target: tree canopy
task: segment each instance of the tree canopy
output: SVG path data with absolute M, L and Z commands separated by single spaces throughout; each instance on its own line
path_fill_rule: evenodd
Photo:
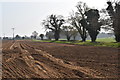
M 52 15 L 54 14 L 50 15 L 46 20 L 43 20 L 43 27 L 44 25 L 45 29 L 48 29 L 54 32 L 54 36 L 55 40 L 58 40 L 60 37 L 61 26 L 64 24 L 65 20 L 64 21 L 63 16 L 59 15 L 58 16 L 56 15 Z

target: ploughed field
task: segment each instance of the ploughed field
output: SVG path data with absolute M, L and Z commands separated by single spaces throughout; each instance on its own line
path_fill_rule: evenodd
M 56 43 L 38 42 L 31 41 L 27 40 L 25 41 L 20 40 L 15 40 L 17 41 L 3 41 L 2 44 L 2 78 L 118 78 L 118 54 L 120 49 L 118 48 L 104 47 L 84 46 L 77 45 L 63 44 Z

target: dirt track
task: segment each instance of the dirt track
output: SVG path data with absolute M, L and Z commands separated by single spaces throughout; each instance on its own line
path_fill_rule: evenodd
M 67 44 L 47 43 L 40 42 L 24 41 L 14 41 L 16 42 L 8 41 L 3 41 L 3 50 L 2 48 L 3 56 L 3 68 L 2 66 L 3 72 L 3 78 L 117 78 L 118 76 L 118 50 L 120 50 L 119 48 L 101 47 L 86 46 L 72 45 Z

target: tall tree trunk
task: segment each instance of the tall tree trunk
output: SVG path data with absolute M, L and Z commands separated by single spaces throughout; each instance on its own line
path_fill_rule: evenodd
M 119 33 L 115 33 L 115 38 L 116 42 L 120 42 L 120 33 L 118 34 Z
M 87 37 L 86 32 L 86 28 L 85 30 L 86 26 L 88 26 L 87 22 L 86 21 L 84 18 L 83 16 L 83 18 L 80 22 L 83 27 L 80 31 L 79 29 L 80 32 L 79 32 L 81 36 L 82 40 L 82 42 L 85 42 Z M 82 32 L 81 33 L 81 31 L 82 31 Z
M 58 31 L 56 31 L 54 35 L 56 41 L 58 41 L 60 36 L 60 32 Z
M 113 22 L 114 31 L 115 37 L 116 42 L 120 42 L 120 18 L 119 17 L 117 18 L 116 16 L 116 18 Z
M 41 37 L 41 40 L 43 40 L 43 37 Z
M 86 31 L 84 26 L 83 28 L 83 36 L 82 41 L 85 42 L 87 37 L 86 36 Z
M 113 6 L 111 2 L 107 2 L 108 6 L 106 9 L 107 11 L 108 9 L 108 13 L 110 16 L 112 20 L 113 18 L 113 25 L 115 38 L 116 42 L 120 42 L 120 4 L 118 3 L 116 3 L 115 8 L 114 10 Z
M 86 37 L 83 35 L 80 37 L 82 38 L 82 42 L 85 42 L 86 41 Z
M 115 37 L 116 42 L 120 42 L 120 5 L 117 6 L 116 4 L 117 8 L 116 6 L 116 11 L 114 16 L 113 25 L 114 29 Z
M 70 36 L 67 36 L 67 41 L 70 41 Z
M 89 30 L 88 32 L 91 38 L 91 42 L 95 42 L 98 34 L 100 32 L 95 31 L 91 30 L 93 31 Z
M 82 42 L 85 42 L 86 40 L 87 34 L 86 36 L 86 31 L 82 32 L 78 29 L 78 31 L 82 39 Z M 84 33 L 84 34 L 83 35 L 83 33 Z

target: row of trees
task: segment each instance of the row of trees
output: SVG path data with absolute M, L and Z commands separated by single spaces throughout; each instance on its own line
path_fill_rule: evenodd
M 38 35 L 39 34 L 35 31 L 31 33 L 33 34 L 29 37 L 26 36 L 26 35 L 22 37 L 19 35 L 17 35 L 13 38 L 16 39 L 36 39 Z M 42 41 L 44 37 L 44 34 L 40 34 L 39 36 L 41 39 Z M 9 40 L 7 39 L 13 39 L 8 37 L 3 37 L 3 39 Z
M 32 31 L 31 40 L 32 38 L 37 39 L 35 38 L 39 35 L 38 34 L 35 30 L 33 33 Z M 43 40 L 44 34 L 40 34 L 39 36 L 41 39 L 42 40 Z
M 70 26 L 62 26 L 62 30 L 59 32 L 61 32 L 60 36 L 63 36 L 61 37 L 66 36 L 66 38 L 69 42 L 70 41 L 72 37 L 74 41 L 75 39 L 76 41 L 77 34 L 78 36 L 78 31 L 72 27 Z M 48 31 L 50 32 L 46 32 L 46 37 L 50 40 L 54 38 L 54 32 L 52 31 Z
M 102 26 L 109 25 L 104 23 L 106 22 L 103 21 L 109 22 L 111 21 L 107 21 L 110 19 L 100 19 L 100 12 L 96 9 L 90 9 L 86 4 L 82 2 L 78 2 L 77 6 L 75 7 L 77 7 L 77 11 L 75 12 L 73 11 L 71 15 L 70 15 L 66 21 L 63 17 L 63 16 L 60 15 L 56 16 L 58 15 L 53 15 L 53 14 L 49 16 L 48 16 L 46 20 L 43 20 L 42 24 L 43 24 L 45 29 L 47 30 L 47 29 L 51 30 L 54 34 L 54 36 L 55 40 L 59 40 L 60 36 L 60 32 L 64 31 L 68 41 L 69 39 L 70 41 L 70 37 L 74 35 L 75 33 L 76 35 L 76 29 L 80 35 L 82 39 L 82 41 L 86 41 L 87 36 L 89 35 L 91 37 L 91 41 L 94 42 L 95 42 L 98 34 L 99 34 L 101 27 Z M 112 22 L 108 24 L 112 24 L 113 23 L 114 32 L 115 34 L 115 38 L 117 42 L 120 42 L 120 27 L 119 29 L 120 23 L 118 23 L 120 20 L 120 4 L 118 3 L 117 2 L 115 7 L 114 9 L 111 3 L 111 2 L 107 2 L 108 6 L 107 10 L 111 17 Z M 66 24 L 66 23 L 70 25 L 69 26 L 67 25 Z M 104 14 L 106 14 L 105 12 Z

